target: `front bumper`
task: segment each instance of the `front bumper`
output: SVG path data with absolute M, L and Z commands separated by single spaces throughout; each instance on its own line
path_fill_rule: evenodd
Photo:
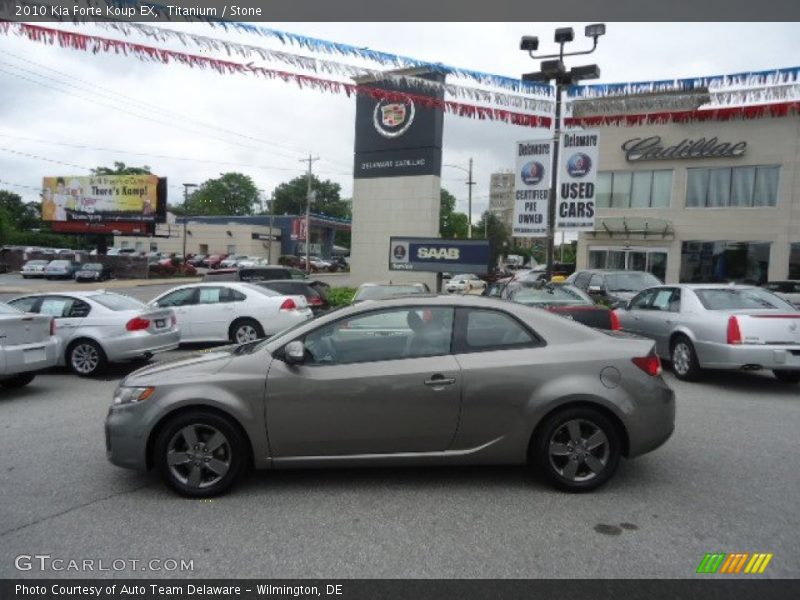
M 145 355 L 158 353 L 177 349 L 180 342 L 180 331 L 178 327 L 173 327 L 167 332 L 155 334 L 147 332 L 133 332 L 117 337 L 104 339 L 103 344 L 108 360 L 114 362 L 134 359 Z
M 105 434 L 106 454 L 108 459 L 112 464 L 122 467 L 142 471 L 147 470 L 147 462 L 146 451 L 147 439 L 143 432 L 140 424 L 141 418 L 139 413 L 145 407 L 134 404 L 121 407 L 110 407 L 105 423 Z
M 746 366 L 750 368 L 756 366 L 767 369 L 800 370 L 800 345 L 735 345 L 708 343 L 696 343 L 698 357 L 701 367 L 712 369 L 740 369 Z

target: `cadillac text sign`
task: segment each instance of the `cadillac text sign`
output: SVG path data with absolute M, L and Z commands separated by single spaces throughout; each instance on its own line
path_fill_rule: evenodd
M 727 142 L 720 142 L 717 137 L 707 138 L 700 138 L 696 140 L 684 139 L 678 143 L 669 146 L 664 143 L 659 135 L 642 138 L 632 138 L 623 143 L 621 147 L 628 162 L 712 158 L 733 158 L 743 156 L 747 147 L 747 141 L 740 141 L 735 143 Z
M 556 227 L 561 230 L 581 231 L 594 229 L 596 181 L 599 155 L 599 132 L 594 129 L 572 132 L 565 132 L 561 138 L 558 172 L 558 181 L 556 197 Z
M 512 237 L 543 237 L 547 236 L 548 218 L 548 210 L 551 182 L 552 154 L 553 140 L 533 140 L 516 143 L 515 200 L 512 227 Z
M 490 259 L 489 241 L 477 240 L 448 240 L 437 238 L 391 237 L 389 248 L 389 270 L 401 271 L 447 272 L 456 273 L 484 273 L 488 271 Z

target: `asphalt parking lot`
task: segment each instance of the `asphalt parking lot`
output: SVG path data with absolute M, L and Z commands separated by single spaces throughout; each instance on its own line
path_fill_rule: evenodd
M 798 514 L 797 433 L 800 429 L 800 387 L 779 382 L 767 374 L 711 374 L 704 383 L 687 384 L 665 376 L 678 395 L 676 434 L 659 450 L 622 465 L 613 481 L 594 494 L 574 495 L 555 492 L 524 469 L 511 467 L 278 471 L 253 473 L 227 496 L 208 501 L 182 499 L 168 491 L 155 476 L 118 469 L 105 460 L 103 422 L 116 384 L 132 367 L 122 365 L 100 379 L 80 379 L 59 368 L 39 377 L 24 390 L 0 390 L 0 577 L 83 577 L 86 572 L 17 571 L 14 557 L 44 553 L 61 559 L 193 560 L 193 570 L 184 572 L 142 571 L 140 566 L 116 572 L 94 572 L 87 576 L 288 577 L 509 577 L 514 578 L 691 577 L 706 552 L 771 552 L 775 555 L 763 577 L 800 577 L 800 518 Z M 121 290 L 146 300 L 165 289 L 157 286 Z M 156 358 L 165 361 L 191 352 L 185 348 Z

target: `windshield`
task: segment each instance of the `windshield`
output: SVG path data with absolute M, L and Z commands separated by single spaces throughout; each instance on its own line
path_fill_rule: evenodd
M 610 291 L 625 292 L 637 292 L 649 287 L 660 285 L 663 283 L 650 273 L 640 272 L 621 272 L 606 275 L 607 286 Z
M 103 293 L 90 296 L 88 298 L 109 309 L 114 311 L 135 310 L 141 309 L 145 307 L 144 303 L 131 297 L 112 293 Z
M 768 309 L 795 311 L 794 307 L 777 296 L 765 290 L 758 288 L 708 288 L 706 289 L 696 289 L 695 292 L 703 305 L 708 310 Z
M 49 266 L 54 267 L 64 267 L 68 265 L 70 261 L 60 260 L 54 260 L 49 263 Z
M 417 286 L 391 285 L 393 286 L 368 286 L 360 289 L 356 294 L 354 300 L 374 300 L 387 298 L 400 295 L 417 294 L 423 293 L 423 289 Z
M 0 314 L 19 314 L 22 312 L 20 311 L 15 308 L 4 303 L 0 303 Z
M 515 302 L 528 305 L 593 305 L 592 301 L 583 297 L 579 291 L 568 287 L 556 286 L 544 286 L 539 288 L 535 287 L 521 287 L 512 292 L 511 299 Z
M 47 265 L 49 261 L 43 260 L 31 260 L 26 263 L 26 266 L 36 266 Z
M 82 266 L 82 270 L 100 271 L 103 269 L 103 265 L 99 263 L 89 263 Z

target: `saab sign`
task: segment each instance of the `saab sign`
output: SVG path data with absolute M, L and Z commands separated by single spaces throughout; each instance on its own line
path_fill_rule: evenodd
M 443 240 L 439 238 L 415 238 L 394 237 L 390 239 L 389 270 L 434 272 L 485 273 L 489 270 L 490 254 L 488 241 L 478 240 Z

